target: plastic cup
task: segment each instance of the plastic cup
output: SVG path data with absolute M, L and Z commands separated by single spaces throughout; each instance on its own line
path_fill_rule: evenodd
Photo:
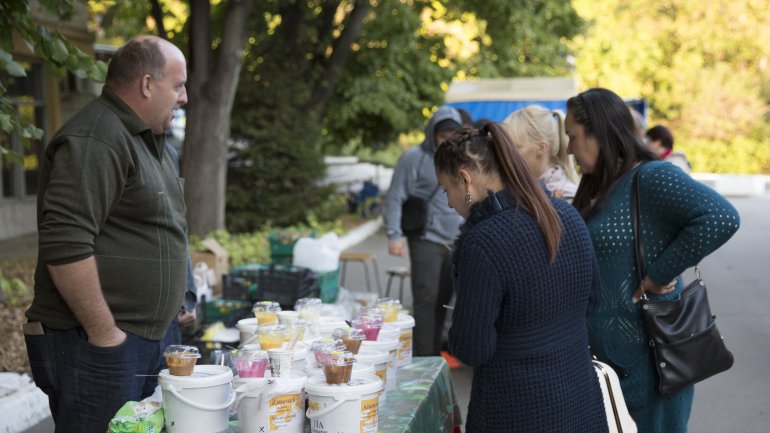
M 349 328 L 337 328 L 333 333 L 333 338 L 340 339 L 346 347 L 346 350 L 351 352 L 354 354 L 358 354 L 362 341 L 366 339 L 366 337 L 362 330 L 348 327 Z
M 287 327 L 290 328 L 299 320 L 299 313 L 295 311 L 288 310 L 284 311 L 280 311 L 276 312 L 278 323 Z
M 351 352 L 345 351 L 334 351 L 328 353 L 322 366 L 327 384 L 344 384 L 350 382 L 353 366 L 354 356 Z
M 310 322 L 312 324 L 316 323 L 321 313 L 322 301 L 318 298 L 300 298 L 295 304 L 295 311 L 298 312 L 300 319 Z
M 363 316 L 359 318 L 352 321 L 353 327 L 362 331 L 368 341 L 376 341 L 383 323 L 382 318 L 378 317 L 368 316 Z
M 235 361 L 239 377 L 246 378 L 251 378 L 264 377 L 266 368 L 268 363 L 268 353 L 263 350 L 249 348 L 238 350 L 235 355 Z
M 332 338 L 323 338 L 316 341 L 310 346 L 317 366 L 320 368 L 323 363 L 327 353 L 335 351 L 343 351 L 345 347 L 343 342 L 341 340 Z
M 293 357 L 293 351 L 278 349 L 269 349 L 268 352 L 272 377 L 290 377 L 291 373 Z
M 267 301 L 262 301 L 254 304 L 253 311 L 260 325 L 278 324 L 278 319 L 277 312 L 281 311 L 281 307 L 277 302 Z
M 262 349 L 265 350 L 280 348 L 282 347 L 287 331 L 285 327 L 281 325 L 263 325 L 258 328 L 258 340 Z
M 201 357 L 197 347 L 184 345 L 169 345 L 164 351 L 164 356 L 169 369 L 169 374 L 177 376 L 188 376 L 192 375 L 193 370 L 198 358 Z
M 393 322 L 397 321 L 398 317 L 399 310 L 401 309 L 401 305 L 399 300 L 388 298 L 379 298 L 375 303 L 375 307 L 381 309 L 385 311 L 385 315 L 383 319 L 384 322 Z

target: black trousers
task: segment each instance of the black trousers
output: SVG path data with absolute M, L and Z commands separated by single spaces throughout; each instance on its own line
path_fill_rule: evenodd
M 448 245 L 417 238 L 408 238 L 411 267 L 411 278 L 414 303 L 413 307 L 415 323 L 413 338 L 413 348 L 415 356 L 431 356 L 439 354 L 441 346 L 443 324 L 446 314 L 446 310 L 442 305 L 449 303 L 452 293 L 451 270 L 451 250 Z

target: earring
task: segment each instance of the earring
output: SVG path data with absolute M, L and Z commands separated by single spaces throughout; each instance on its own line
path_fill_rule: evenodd
M 467 192 L 465 196 L 465 201 L 468 208 L 470 208 L 472 205 L 472 198 L 470 192 Z

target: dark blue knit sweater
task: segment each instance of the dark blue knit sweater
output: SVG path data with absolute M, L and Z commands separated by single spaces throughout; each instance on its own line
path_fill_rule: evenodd
M 550 264 L 547 248 L 541 230 L 532 216 L 520 208 L 511 194 L 504 190 L 475 205 L 456 244 L 453 274 L 457 298 L 449 340 L 450 351 L 463 362 L 475 368 L 466 428 L 469 433 L 480 432 L 583 433 L 608 432 L 607 424 L 597 377 L 591 363 L 586 328 L 586 315 L 599 292 L 598 271 L 590 238 L 584 222 L 572 206 L 562 200 L 551 199 L 563 223 L 563 234 L 556 261 Z

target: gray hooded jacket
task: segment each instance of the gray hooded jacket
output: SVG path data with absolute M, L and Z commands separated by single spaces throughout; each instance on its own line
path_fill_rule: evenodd
M 445 194 L 438 186 L 434 168 L 435 134 L 435 128 L 438 123 L 444 120 L 451 119 L 462 125 L 462 120 L 458 110 L 448 106 L 442 106 L 434 113 L 425 130 L 425 139 L 421 145 L 407 150 L 402 156 L 396 166 L 389 190 L 384 201 L 384 217 L 386 232 L 389 240 L 397 240 L 403 236 L 401 229 L 402 204 L 410 196 L 415 196 L 427 199 L 433 194 L 427 206 L 427 222 L 425 235 L 421 238 L 434 242 L 452 245 L 459 233 L 459 228 L 463 221 L 456 211 L 450 208 Z

